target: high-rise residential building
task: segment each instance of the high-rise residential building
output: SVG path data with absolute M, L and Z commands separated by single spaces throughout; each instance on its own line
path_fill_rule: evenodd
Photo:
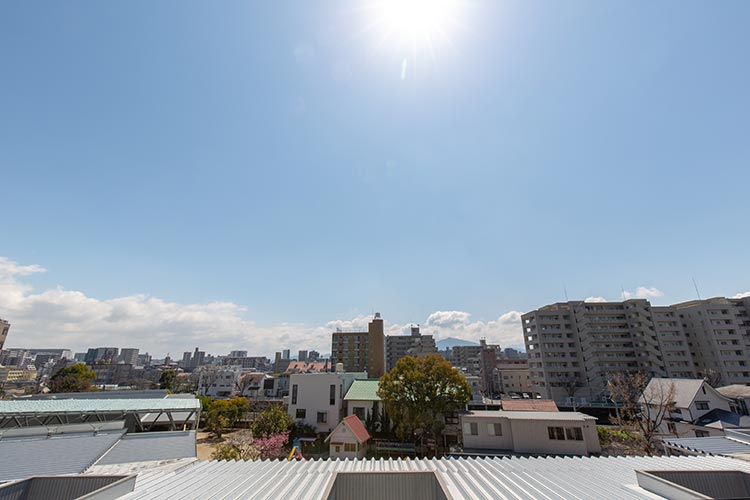
M 298 356 L 297 360 L 300 361 L 306 361 L 308 357 L 308 351 L 306 350 L 299 350 L 298 352 Z
M 236 358 L 243 358 L 248 356 L 248 351 L 244 350 L 234 350 L 230 352 L 229 357 Z
M 321 358 L 320 357 L 320 353 L 316 350 L 312 350 L 308 352 L 307 361 L 316 361 Z
M 729 299 L 720 297 L 666 306 L 652 306 L 648 300 L 637 299 L 620 302 L 587 302 L 575 301 L 548 305 L 523 315 L 522 321 L 532 383 L 535 391 L 545 397 L 561 400 L 572 398 L 606 399 L 606 384 L 614 373 L 638 371 L 654 376 L 675 378 L 718 377 L 726 384 L 750 384 L 750 299 Z
M 331 361 L 334 368 L 337 363 L 342 363 L 346 372 L 367 372 L 370 378 L 380 378 L 385 372 L 385 344 L 384 325 L 380 313 L 375 313 L 373 320 L 369 323 L 367 331 L 344 331 L 338 330 L 332 334 L 332 348 Z
M 137 363 L 139 353 L 139 349 L 135 348 L 124 348 L 120 350 L 119 361 L 120 361 L 126 364 L 130 364 L 134 366 L 138 364 Z
M 282 359 L 287 360 L 291 359 L 290 358 L 290 349 L 285 349 L 283 350 L 282 351 Z
M 2 350 L 8 335 L 10 327 L 10 323 L 4 319 L 0 318 L 0 350 Z
M 115 347 L 99 347 L 97 348 L 89 348 L 85 357 L 85 363 L 90 364 L 101 361 L 115 363 L 118 361 L 119 353 L 119 349 Z
M 436 345 L 432 335 L 424 335 L 420 333 L 419 326 L 411 326 L 410 335 L 390 335 L 386 336 L 386 369 L 390 370 L 394 367 L 398 360 L 406 356 L 422 356 L 432 353 L 437 353 Z

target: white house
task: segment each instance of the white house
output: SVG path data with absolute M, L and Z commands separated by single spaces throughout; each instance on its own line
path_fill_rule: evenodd
M 344 418 L 335 428 L 326 439 L 329 444 L 329 458 L 335 458 L 344 459 L 365 458 L 367 449 L 367 443 L 370 438 L 369 434 L 362 422 L 356 415 L 351 415 Z
M 369 379 L 365 380 L 355 380 L 346 394 L 344 399 L 346 403 L 346 415 L 356 415 L 364 422 L 368 415 L 373 415 L 382 411 L 380 403 L 381 399 L 377 394 L 379 383 L 379 379 Z
M 652 415 L 658 414 L 657 407 L 667 403 L 666 396 L 671 395 L 671 410 L 662 421 L 657 434 L 661 436 L 678 437 L 697 437 L 720 436 L 724 434 L 720 426 L 709 426 L 700 419 L 713 410 L 722 410 L 730 413 L 732 409 L 732 400 L 719 392 L 702 379 L 652 378 L 644 391 L 640 401 L 642 405 L 647 405 L 651 407 L 646 413 Z
M 218 368 L 216 367 L 201 367 L 200 372 L 198 388 L 198 393 L 216 399 L 229 398 L 234 397 L 237 391 L 242 373 L 241 369 L 237 367 Z
M 314 427 L 318 433 L 330 432 L 337 425 L 344 415 L 344 397 L 354 381 L 360 379 L 366 379 L 368 375 L 364 372 L 341 372 L 337 373 L 316 373 L 290 374 L 290 387 L 288 413 L 295 420 Z
M 601 451 L 596 426 L 596 418 L 579 412 L 511 411 L 495 410 L 497 411 L 474 411 L 460 416 L 463 440 L 464 451 L 481 450 L 499 452 L 533 454 L 575 455 L 584 456 Z

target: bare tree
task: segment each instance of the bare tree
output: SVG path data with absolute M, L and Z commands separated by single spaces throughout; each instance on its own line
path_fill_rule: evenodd
M 650 383 L 650 375 L 642 372 L 615 373 L 608 383 L 608 388 L 612 401 L 619 405 L 618 416 L 614 419 L 618 425 L 639 431 L 644 440 L 644 453 L 653 454 L 657 448 L 659 429 L 675 408 L 675 388 L 674 383 L 666 379 L 656 379 Z
M 713 388 L 716 388 L 720 386 L 723 378 L 721 373 L 714 369 L 708 368 L 704 374 L 704 378 L 709 385 Z
M 260 374 L 256 373 L 245 373 L 238 377 L 235 381 L 234 388 L 238 396 L 242 397 L 246 396 L 245 392 L 249 389 L 255 387 L 260 384 L 259 383 L 258 379 Z M 262 386 L 262 382 L 260 383 Z M 259 390 L 263 388 L 261 387 Z M 257 400 L 257 393 L 256 398 Z

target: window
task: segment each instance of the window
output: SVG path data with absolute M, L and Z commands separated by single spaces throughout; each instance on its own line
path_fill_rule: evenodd
M 674 422 L 667 422 L 667 427 L 669 432 L 673 434 L 677 435 L 677 433 L 676 426 Z
M 365 408 L 363 407 L 354 407 L 353 410 L 353 414 L 360 418 L 360 420 L 365 420 Z
M 479 435 L 478 434 L 478 424 L 476 423 L 470 423 L 470 435 L 475 436 Z
M 336 399 L 336 388 L 335 384 L 331 384 L 330 386 L 329 397 L 329 404 L 331 405 L 335 405 Z
M 697 438 L 709 437 L 709 432 L 700 430 L 695 430 L 695 434 Z
M 306 416 L 306 409 L 297 409 L 296 412 L 296 418 L 300 419 L 304 419 Z
M 327 423 L 327 412 L 317 412 L 317 423 Z
M 549 439 L 554 440 L 565 440 L 565 435 L 564 428 L 560 427 L 548 427 L 548 433 Z
M 569 440 L 583 441 L 582 429 L 577 427 L 573 428 L 566 428 L 565 430 L 566 434 L 566 438 Z
M 353 443 L 345 443 L 344 446 L 344 451 L 347 452 L 356 452 L 356 445 Z
M 489 423 L 491 424 L 487 424 L 487 428 L 489 436 L 502 436 L 502 425 L 499 423 Z
M 340 453 L 341 449 L 341 444 L 337 443 L 335 444 L 334 445 L 334 449 L 336 453 Z
M 709 410 L 709 403 L 705 401 L 696 401 L 696 409 L 699 410 Z
M 297 404 L 298 390 L 298 385 L 296 384 L 294 384 L 292 388 L 292 404 Z

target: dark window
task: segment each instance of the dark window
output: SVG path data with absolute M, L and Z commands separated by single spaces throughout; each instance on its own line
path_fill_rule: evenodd
M 566 428 L 566 438 L 569 440 L 573 440 L 582 441 L 583 439 L 582 430 L 583 429 L 575 427 L 577 428 Z
M 294 384 L 292 388 L 292 404 L 297 404 L 298 390 L 298 385 L 296 384 Z
M 564 428 L 560 427 L 548 427 L 548 433 L 549 439 L 554 440 L 565 440 L 565 432 Z
M 494 435 L 497 436 L 502 436 L 502 425 L 499 423 L 495 423 L 493 424 L 494 428 Z
M 476 423 L 470 423 L 470 435 L 475 436 L 479 435 L 478 434 L 478 424 Z
M 704 401 L 696 401 L 696 409 L 699 410 L 709 410 L 709 403 Z
M 327 412 L 318 412 L 317 415 L 317 422 L 320 423 L 327 423 Z
M 296 418 L 300 419 L 304 419 L 306 416 L 306 409 L 297 409 L 296 412 Z
M 335 405 L 336 399 L 336 386 L 333 384 L 330 385 L 329 398 L 329 404 L 331 405 Z
M 365 408 L 363 407 L 354 407 L 353 410 L 353 414 L 360 418 L 360 420 L 365 420 Z
M 699 430 L 695 430 L 695 434 L 697 438 L 709 437 L 709 433 L 706 431 Z

